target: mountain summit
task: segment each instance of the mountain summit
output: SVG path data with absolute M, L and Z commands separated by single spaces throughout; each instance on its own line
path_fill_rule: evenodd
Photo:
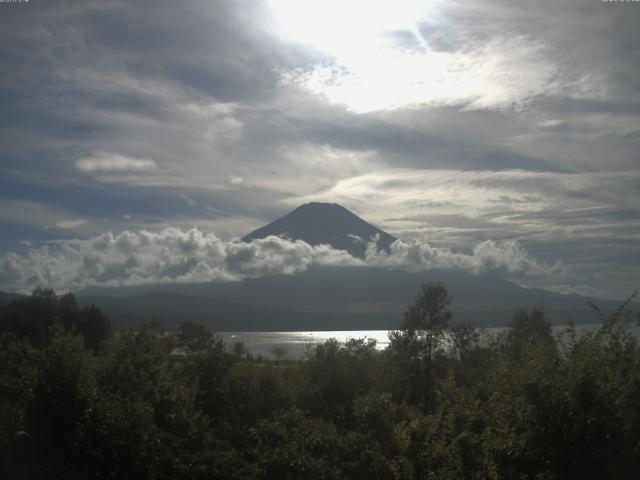
M 314 202 L 302 205 L 284 216 L 246 235 L 242 240 L 247 242 L 272 235 L 295 240 L 302 240 L 312 245 L 327 244 L 336 249 L 345 250 L 355 257 L 363 257 L 366 249 L 366 244 L 377 237 L 377 248 L 387 250 L 396 238 L 372 225 L 338 204 L 318 203 Z

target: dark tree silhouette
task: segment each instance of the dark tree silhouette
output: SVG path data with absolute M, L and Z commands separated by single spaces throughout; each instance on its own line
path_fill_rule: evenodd
M 60 326 L 67 332 L 78 333 L 82 335 L 86 346 L 96 353 L 102 348 L 111 331 L 110 320 L 103 314 L 99 308 L 93 305 L 80 306 L 72 293 L 58 296 L 50 289 L 44 289 L 37 287 L 29 297 L 13 300 L 3 307 L 0 317 L 0 332 L 12 332 L 20 338 L 26 338 L 35 346 L 44 346 L 50 343 L 53 327 Z
M 390 332 L 390 348 L 404 363 L 409 370 L 414 384 L 422 386 L 421 391 L 422 399 L 426 411 L 430 411 L 433 405 L 433 390 L 434 386 L 433 369 L 434 356 L 442 347 L 444 335 L 452 315 L 449 309 L 451 299 L 444 285 L 440 283 L 430 283 L 423 285 L 421 293 L 405 312 L 401 330 Z M 414 396 L 420 394 L 420 392 L 414 392 Z

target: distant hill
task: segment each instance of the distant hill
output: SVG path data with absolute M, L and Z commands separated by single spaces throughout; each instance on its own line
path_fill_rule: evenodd
M 158 321 L 167 326 L 175 326 L 187 320 L 203 323 L 217 331 L 274 331 L 317 330 L 341 330 L 346 326 L 350 329 L 381 329 L 392 328 L 396 325 L 385 316 L 376 316 L 352 314 L 347 312 L 332 315 L 286 308 L 262 307 L 247 305 L 206 297 L 158 291 L 126 296 L 90 296 L 79 294 L 78 298 L 81 303 L 97 305 L 112 321 L 114 325 L 134 327 L 150 321 Z
M 12 293 L 0 291 L 0 302 L 5 304 L 10 302 L 11 301 L 26 297 L 24 295 L 16 293 Z
M 357 257 L 363 257 L 366 249 L 366 243 L 377 237 L 377 248 L 388 250 L 390 245 L 397 239 L 393 236 L 370 224 L 340 205 L 327 203 L 309 203 L 301 206 L 284 216 L 246 235 L 242 240 L 247 242 L 272 235 L 297 240 L 302 240 L 311 245 L 329 244 L 335 249 L 344 250 Z
M 166 323 L 176 323 L 188 319 L 202 321 L 220 331 L 263 330 L 347 330 L 396 328 L 400 325 L 405 309 L 418 295 L 421 283 L 439 281 L 444 283 L 452 297 L 453 323 L 469 323 L 479 326 L 502 326 L 507 324 L 520 307 L 543 307 L 553 324 L 565 324 L 570 320 L 580 323 L 597 323 L 598 319 L 584 297 L 576 295 L 562 295 L 538 289 L 525 289 L 494 274 L 473 275 L 462 272 L 441 271 L 417 272 L 394 271 L 362 267 L 325 268 L 312 269 L 293 275 L 280 275 L 248 279 L 241 282 L 188 284 L 100 289 L 94 289 L 77 293 L 82 301 L 97 304 L 117 323 L 131 321 L 131 314 L 148 318 L 153 317 Z M 605 314 L 612 313 L 622 302 L 598 300 L 597 304 Z

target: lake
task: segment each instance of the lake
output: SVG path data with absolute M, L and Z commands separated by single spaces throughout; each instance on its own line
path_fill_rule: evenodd
M 299 331 L 277 332 L 217 332 L 222 337 L 230 351 L 235 342 L 241 342 L 245 345 L 247 352 L 255 357 L 260 356 L 264 358 L 274 359 L 273 348 L 282 348 L 286 352 L 284 358 L 291 359 L 299 359 L 303 357 L 306 351 L 316 345 L 333 338 L 343 343 L 349 340 L 362 338 L 373 339 L 377 340 L 377 348 L 381 350 L 388 346 L 388 330 L 358 330 L 354 331 Z M 506 327 L 488 327 L 478 329 L 482 336 L 494 336 L 506 330 Z M 576 327 L 579 332 L 583 332 L 596 330 L 600 324 L 583 324 Z M 553 327 L 554 334 L 558 335 L 567 328 L 567 325 L 559 325 Z M 640 339 L 640 326 L 635 325 L 630 328 L 637 338 Z

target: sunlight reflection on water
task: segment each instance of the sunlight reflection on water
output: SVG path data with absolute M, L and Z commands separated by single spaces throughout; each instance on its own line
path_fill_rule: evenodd
M 389 330 L 357 330 L 355 331 L 300 331 L 278 332 L 222 332 L 218 333 L 224 340 L 229 350 L 231 350 L 235 342 L 241 342 L 246 346 L 246 351 L 255 357 L 274 358 L 273 350 L 278 347 L 284 349 L 284 358 L 291 359 L 303 358 L 306 352 L 315 345 L 323 343 L 333 338 L 343 343 L 351 339 L 376 339 L 378 351 L 384 349 L 389 345 L 388 334 Z M 489 327 L 477 330 L 485 338 L 497 335 L 505 331 L 507 327 Z M 600 325 L 596 324 L 585 324 L 576 326 L 577 333 L 596 330 Z M 554 334 L 557 335 L 567 328 L 566 324 L 553 327 Z M 640 326 L 634 325 L 630 329 L 635 335 L 640 340 Z

